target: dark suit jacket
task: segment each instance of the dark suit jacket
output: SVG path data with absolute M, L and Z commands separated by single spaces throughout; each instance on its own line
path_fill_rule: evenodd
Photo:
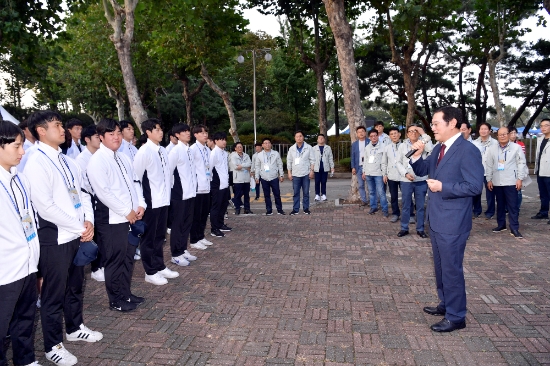
M 357 140 L 352 144 L 351 149 L 351 169 L 355 168 L 357 170 L 362 167 L 362 165 L 360 159 L 359 140 Z M 366 137 L 366 144 L 365 146 L 369 144 L 370 140 Z
M 421 158 L 411 165 L 417 176 L 429 175 L 430 179 L 442 181 L 442 192 L 434 192 L 428 191 L 429 200 L 428 207 L 428 216 L 431 230 L 444 234 L 458 235 L 471 230 L 472 226 L 472 197 L 481 194 L 483 186 L 484 170 L 480 151 L 475 145 L 467 141 L 460 135 L 458 138 L 446 152 L 440 164 L 435 168 L 441 148 L 441 144 L 437 144 L 431 154 L 425 160 Z

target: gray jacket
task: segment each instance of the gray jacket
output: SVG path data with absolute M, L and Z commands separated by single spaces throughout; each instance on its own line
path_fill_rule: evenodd
M 324 145 L 323 151 L 323 155 L 321 156 L 319 145 L 313 146 L 314 161 L 315 159 L 314 168 L 314 172 L 319 172 L 321 158 L 323 162 L 323 167 L 325 172 L 334 169 L 334 163 L 332 151 L 330 146 Z
M 362 167 L 363 174 L 366 176 L 383 176 L 382 166 L 382 162 L 384 153 L 384 145 L 378 143 L 374 147 L 371 142 L 365 148 L 364 159 Z
M 487 140 L 483 143 L 480 137 L 473 141 L 473 143 L 480 151 L 482 155 L 482 163 L 484 167 L 485 172 L 485 176 L 487 176 L 487 171 L 486 160 L 487 156 L 486 154 L 489 147 L 498 145 L 498 141 L 489 136 Z
M 506 145 L 505 150 L 501 148 L 499 143 L 496 144 L 487 149 L 486 168 L 486 178 L 488 182 L 491 180 L 494 186 L 516 186 L 516 180 L 523 180 L 525 177 L 525 171 L 526 159 L 521 147 L 517 144 L 510 142 Z M 499 169 L 499 161 L 502 165 L 503 169 Z
M 410 165 L 410 158 L 406 158 L 406 154 L 412 149 L 412 145 L 409 139 L 406 139 L 399 147 L 399 159 L 396 164 L 398 170 L 400 175 L 400 181 L 405 182 L 411 182 L 406 178 L 406 174 L 408 173 L 414 176 L 414 182 L 423 181 L 427 180 L 428 176 L 417 177 Z M 422 158 L 425 159 L 430 155 L 434 147 L 433 143 L 430 141 L 424 146 L 424 150 L 422 154 Z M 423 139 L 428 135 L 423 135 L 422 138 Z
M 384 154 L 382 160 L 382 169 L 383 175 L 387 176 L 389 180 L 396 181 L 400 181 L 401 177 L 398 169 L 397 168 L 397 162 L 400 158 L 399 147 L 401 145 L 401 141 L 396 143 L 391 143 L 385 146 L 383 150 Z
M 229 164 L 230 170 L 233 175 L 233 183 L 250 183 L 250 178 L 251 160 L 248 154 L 243 152 L 242 158 L 237 152 L 232 152 L 229 157 Z M 238 165 L 242 166 L 241 170 L 236 169 Z
M 272 149 L 268 155 L 264 150 L 256 155 L 254 171 L 255 175 L 255 179 L 262 179 L 266 181 L 270 181 L 276 179 L 280 177 L 284 177 L 283 165 L 282 160 L 278 152 Z M 268 172 L 266 169 L 266 164 L 268 164 Z
M 312 166 L 313 166 L 315 161 L 312 147 L 304 141 L 301 153 L 299 153 L 295 144 L 290 147 L 287 156 L 287 168 L 288 172 L 292 174 L 292 176 L 301 177 L 308 175 Z M 296 159 L 299 159 L 299 164 L 296 164 Z
M 538 165 L 538 161 L 539 157 L 540 147 L 544 138 L 545 137 L 537 138 L 537 140 L 535 174 L 538 172 L 540 177 L 550 177 L 550 141 L 548 141 L 540 157 L 540 168 Z

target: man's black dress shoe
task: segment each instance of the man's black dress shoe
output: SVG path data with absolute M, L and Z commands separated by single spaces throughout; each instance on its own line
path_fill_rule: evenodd
M 418 236 L 420 236 L 422 238 L 428 238 L 427 234 L 423 231 L 417 231 Z
M 450 321 L 445 318 L 444 318 L 439 322 L 434 324 L 430 327 L 432 331 L 439 332 L 451 332 L 455 330 L 464 329 L 466 326 L 466 322 L 464 321 L 458 323 L 454 323 Z
M 428 307 L 428 306 L 423 308 L 423 311 L 428 314 L 433 315 L 442 315 L 444 316 L 446 312 L 438 306 L 434 307 Z
M 409 231 L 407 230 L 401 230 L 397 235 L 398 237 L 402 237 L 408 235 L 409 233 Z
M 524 237 L 518 232 L 520 231 L 517 230 L 512 230 L 511 229 L 510 234 L 516 238 L 521 239 Z
M 533 219 L 547 219 L 549 218 L 548 215 L 544 215 L 540 214 L 540 212 L 530 218 Z
M 497 227 L 492 229 L 492 232 L 496 233 L 499 232 L 505 231 L 507 230 L 506 226 L 502 226 L 504 227 Z

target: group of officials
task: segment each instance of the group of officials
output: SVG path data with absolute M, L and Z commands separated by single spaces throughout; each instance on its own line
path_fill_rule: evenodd
M 130 292 L 133 263 L 139 245 L 146 282 L 161 286 L 180 274 L 164 265 L 163 247 L 170 208 L 171 224 L 170 250 L 172 263 L 183 267 L 198 258 L 187 251 L 188 239 L 192 248 L 204 250 L 213 243 L 205 238 L 206 223 L 210 214 L 211 236 L 222 237 L 231 229 L 223 220 L 230 200 L 238 212 L 251 213 L 247 200 L 251 177 L 262 187 L 266 201 L 266 215 L 273 214 L 270 192 L 274 192 L 277 213 L 283 214 L 279 185 L 284 179 L 281 156 L 272 148 L 270 139 L 265 139 L 251 160 L 238 142 L 230 156 L 226 151 L 226 135 L 218 132 L 209 138 L 207 127 L 178 124 L 170 131 L 174 139 L 168 149 L 161 146 L 163 131 L 159 120 L 150 119 L 142 123 L 143 134 L 139 151 L 133 144 L 134 132 L 131 122 L 106 119 L 84 129 L 76 122 L 69 126 L 74 133 L 72 144 L 63 152 L 66 131 L 57 112 L 37 111 L 20 127 L 0 121 L 0 195 L 4 210 L 0 210 L 0 308 L 0 339 L 11 335 L 15 365 L 36 365 L 33 343 L 33 329 L 38 287 L 36 277 L 41 277 L 41 316 L 46 358 L 57 365 L 75 365 L 78 359 L 63 346 L 63 318 L 67 341 L 100 341 L 104 335 L 85 327 L 82 316 L 84 268 L 74 261 L 84 243 L 98 242 L 99 252 L 92 266 L 92 277 L 105 283 L 110 309 L 123 312 L 135 310 L 145 299 Z M 468 126 L 457 108 L 443 107 L 435 111 L 431 125 L 437 144 L 433 144 L 420 126 L 408 126 L 406 142 L 399 143 L 399 132 L 392 128 L 386 136 L 379 124 L 369 134 L 369 143 L 363 126 L 357 129 L 358 141 L 352 146 L 352 168 L 369 187 L 371 214 L 376 214 L 379 198 L 384 216 L 390 216 L 384 185 L 389 185 L 393 221 L 401 220 L 400 237 L 408 234 L 409 220 L 416 207 L 417 234 L 427 238 L 424 228 L 424 204 L 426 191 L 429 198 L 428 214 L 439 305 L 424 307 L 426 313 L 445 317 L 430 328 L 439 333 L 465 328 L 466 298 L 462 261 L 473 218 L 480 214 L 475 205 L 484 186 L 496 196 L 498 226 L 494 232 L 506 230 L 505 214 L 507 210 L 511 234 L 519 238 L 517 219 L 519 193 L 525 176 L 525 157 L 520 146 L 511 141 L 509 129 L 500 128 L 496 144 L 481 135 L 479 141 L 468 142 Z M 335 170 L 332 155 L 321 134 L 314 148 L 304 141 L 304 134 L 298 131 L 287 156 L 288 177 L 294 188 L 293 216 L 299 213 L 301 190 L 303 194 L 303 212 L 309 214 L 309 180 L 316 178 L 316 200 L 326 200 L 326 176 Z M 544 138 L 538 140 L 536 171 L 541 196 L 541 210 L 532 218 L 547 219 L 550 187 L 549 119 L 541 122 Z M 397 203 L 397 191 L 400 186 L 403 195 L 402 214 Z M 229 184 L 230 171 L 233 179 L 234 197 L 230 199 Z M 0 344 L 0 366 L 8 362 Z M 360 198 L 366 204 L 366 195 L 363 187 Z M 197 142 L 190 146 L 191 132 Z

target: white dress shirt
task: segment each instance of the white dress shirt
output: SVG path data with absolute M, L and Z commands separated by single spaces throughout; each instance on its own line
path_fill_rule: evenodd
M 177 146 L 177 144 L 173 144 L 171 141 L 166 147 L 167 148 L 165 148 L 168 155 L 169 155 L 170 151 L 175 147 Z
M 82 172 L 84 189 L 90 193 L 91 195 L 95 195 L 95 194 L 92 187 L 91 186 L 87 173 L 87 168 L 90 160 L 93 154 L 91 153 L 87 147 L 85 147 L 85 149 L 79 154 L 75 160 L 79 166 Z
M 35 216 L 31 204 L 31 190 L 29 182 L 25 176 L 17 173 L 17 168 L 13 167 L 9 172 L 0 166 L 0 204 L 2 208 L 0 212 L 0 286 L 15 282 L 37 271 L 37 267 L 39 258 L 40 246 L 36 230 Z M 34 237 L 28 240 L 22 225 L 22 218 L 28 215 L 34 228 Z
M 46 144 L 39 142 L 36 151 L 29 159 L 26 166 L 26 175 L 30 182 L 32 202 L 38 214 L 38 234 L 41 245 L 64 244 L 80 237 L 84 230 L 84 221 L 94 222 L 94 216 L 90 195 L 82 190 L 82 173 L 77 163 L 69 157 L 62 154 L 61 149 L 55 149 Z
M 210 183 L 212 176 L 211 168 L 209 158 L 210 160 L 210 151 L 207 146 L 197 142 L 191 146 L 190 149 L 195 167 L 195 171 L 197 179 L 197 194 L 204 194 L 210 192 Z
M 36 151 L 37 147 L 37 142 L 33 143 L 32 143 L 27 140 L 26 139 L 23 147 L 25 151 L 25 153 L 22 158 L 19 165 L 17 166 L 17 170 L 19 173 L 23 173 L 25 167 L 29 157 Z
M 212 151 L 211 150 L 210 156 L 210 160 L 209 164 L 213 171 L 215 169 L 220 181 L 219 190 L 224 189 L 229 187 L 229 177 L 228 158 L 228 154 L 217 146 L 216 145 Z
M 114 151 L 101 144 L 99 149 L 93 155 L 90 159 L 87 170 L 88 177 L 99 202 L 98 205 L 102 204 L 108 208 L 108 224 L 116 224 L 128 222 L 126 217 L 132 210 L 137 211 L 138 207 L 147 208 L 142 191 L 141 183 L 134 173 L 133 167 L 129 157 Z
M 196 178 L 195 165 L 193 159 L 193 155 L 189 147 L 180 140 L 177 145 L 171 150 L 168 156 L 170 172 L 174 177 L 174 186 L 172 189 L 171 199 L 176 200 L 185 200 L 196 197 L 197 177 Z
M 85 148 L 81 143 L 81 142 L 79 139 L 75 144 L 75 140 L 71 140 L 71 145 L 67 150 L 66 156 L 68 156 L 74 159 L 76 159 L 76 158 Z
M 118 152 L 124 154 L 129 157 L 129 158 L 132 163 L 134 159 L 136 154 L 137 154 L 138 150 L 133 144 L 123 139 L 121 145 L 118 150 Z
M 151 200 L 150 204 L 153 209 L 170 205 L 171 179 L 171 173 L 168 160 L 168 155 L 164 147 L 156 144 L 148 138 L 146 143 L 142 145 L 135 156 L 133 164 L 135 173 L 138 179 L 142 182 L 143 192 L 147 202 L 149 196 Z

